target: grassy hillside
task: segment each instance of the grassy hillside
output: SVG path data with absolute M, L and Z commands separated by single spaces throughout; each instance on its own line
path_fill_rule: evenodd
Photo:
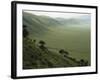
M 30 39 L 28 38 L 24 38 L 23 41 L 24 45 L 23 43 L 23 54 L 24 52 L 23 57 L 23 69 L 32 69 L 45 68 L 49 68 L 64 67 L 72 67 L 79 66 L 79 62 L 74 59 L 75 58 L 69 57 L 66 53 L 66 57 L 65 55 L 58 52 L 54 52 L 50 50 L 47 48 L 43 50 L 44 49 L 42 49 L 37 45 Z
M 23 12 L 23 25 L 26 25 L 29 33 L 29 40 L 30 42 L 27 41 L 27 39 L 22 42 L 24 42 L 23 45 L 24 45 L 23 52 L 24 58 L 23 56 L 24 61 L 23 59 L 24 68 L 40 68 L 57 67 L 67 67 L 78 66 L 80 60 L 84 60 L 88 62 L 88 67 L 91 63 L 90 62 L 90 27 L 90 22 L 89 18 L 88 18 L 87 22 L 85 18 L 72 19 L 56 18 L 50 18 L 52 17 L 41 15 L 43 16 L 38 16 L 34 14 Z M 35 43 L 30 41 L 33 40 L 35 39 L 37 43 L 41 40 L 45 41 L 46 43 L 46 48 L 49 50 L 44 50 L 44 51 L 39 48 L 38 45 L 34 44 Z M 65 58 L 64 55 L 58 53 L 60 49 L 63 49 L 69 52 L 70 55 Z M 34 56 L 31 56 L 32 55 Z
M 52 18 L 45 16 L 37 16 L 30 13 L 23 12 L 23 24 L 29 27 L 28 28 L 28 29 L 30 33 L 31 34 L 35 36 L 39 36 L 46 33 L 46 32 L 50 31 L 47 26 L 52 27 L 52 24 L 54 26 L 61 25 L 59 24 L 61 23 L 56 20 Z

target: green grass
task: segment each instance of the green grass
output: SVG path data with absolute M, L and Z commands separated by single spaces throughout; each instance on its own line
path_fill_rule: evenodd
M 38 69 L 43 68 L 49 68 L 64 67 L 74 67 L 78 66 L 78 63 L 77 62 L 65 57 L 63 56 L 65 55 L 59 54 L 61 53 L 51 51 L 46 49 L 44 50 L 40 49 L 39 46 L 37 46 L 33 41 L 32 43 L 30 39 L 24 39 L 23 42 L 23 54 L 24 52 L 23 57 L 23 69 L 36 69 L 40 68 Z
M 69 28 L 65 29 L 67 28 L 62 29 L 56 28 L 58 29 L 54 28 L 53 27 L 53 31 L 51 32 L 48 31 L 45 35 L 39 37 L 35 37 L 35 38 L 37 41 L 38 42 L 40 40 L 44 40 L 46 43 L 48 47 L 57 48 L 60 50 L 60 49 L 64 49 L 68 51 L 70 53 L 70 57 L 71 56 L 77 59 L 78 60 L 83 59 L 88 60 L 89 63 L 90 61 L 90 39 L 89 35 L 90 37 L 90 33 L 89 29 L 83 29 Z M 31 35 L 31 39 L 33 36 L 35 35 Z
M 90 58 L 91 54 L 90 46 L 90 24 L 84 23 L 84 22 L 80 24 L 73 24 L 74 22 L 72 23 L 60 25 L 62 24 L 61 22 L 57 22 L 57 20 L 51 18 L 46 16 L 46 18 L 42 16 L 38 16 L 30 14 L 26 13 L 28 14 L 22 13 L 24 14 L 23 19 L 23 24 L 27 26 L 27 30 L 29 31 L 29 38 L 34 40 L 34 39 L 36 40 L 36 44 L 35 44 L 32 42 L 25 40 L 24 39 L 23 48 L 23 64 L 25 69 L 29 68 L 30 69 L 39 68 L 43 68 L 60 67 L 74 67 L 78 66 L 76 62 L 67 57 L 68 58 L 62 57 L 64 56 L 60 54 L 57 52 L 61 49 L 64 49 L 69 52 L 69 57 L 75 58 L 77 62 L 78 61 L 81 59 L 85 59 L 84 60 L 88 61 L 88 65 L 92 64 L 89 62 L 91 62 Z M 49 52 L 46 51 L 42 51 L 38 46 L 37 48 L 38 43 L 41 39 L 42 40 L 46 42 L 46 47 L 48 48 Z M 57 49 L 50 49 L 47 47 L 55 48 Z M 33 58 L 29 57 L 33 54 Z M 49 23 L 52 22 L 52 24 Z M 51 20 L 53 21 L 50 21 Z

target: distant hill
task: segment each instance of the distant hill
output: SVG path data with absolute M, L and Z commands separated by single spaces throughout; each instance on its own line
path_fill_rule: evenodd
M 77 61 L 83 59 L 89 62 L 88 66 L 89 65 L 91 64 L 90 51 L 91 51 L 90 48 L 91 44 L 90 46 L 90 17 L 85 17 L 83 16 L 79 18 L 72 18 L 68 19 L 64 18 L 55 18 L 47 16 L 41 15 L 37 15 L 25 12 L 23 12 L 23 25 L 28 26 L 26 27 L 29 33 L 28 39 L 23 39 L 23 61 L 24 59 L 23 63 L 24 67 L 23 68 L 25 69 L 30 68 L 28 69 L 39 68 L 43 68 L 60 67 L 73 67 L 78 66 Z M 60 49 L 64 49 L 68 51 L 69 52 L 71 57 L 69 57 L 67 56 L 66 58 L 57 51 L 48 49 L 44 51 L 39 48 L 32 40 L 36 40 L 37 44 L 40 40 L 42 40 L 46 42 L 48 47 Z M 75 62 L 73 59 L 74 57 L 76 60 Z
M 88 25 L 92 22 L 89 21 L 91 21 L 91 17 L 89 16 L 81 16 L 77 18 L 67 18 L 69 19 L 61 18 L 56 18 L 56 20 L 60 22 L 64 25 L 69 25 L 67 26 L 72 25 L 74 24 L 75 25 L 80 25 L 78 24 L 83 25 Z
M 28 26 L 28 31 L 29 29 L 30 34 L 35 34 L 33 35 L 39 36 L 41 33 L 41 35 L 48 31 L 50 31 L 48 27 L 56 26 L 61 25 L 61 23 L 55 19 L 52 18 L 47 16 L 39 16 L 29 13 L 23 12 L 23 24 L 27 26 Z
M 62 18 L 54 18 L 47 16 L 42 15 L 40 16 L 36 15 L 31 13 L 23 12 L 23 24 L 27 26 L 28 26 L 28 31 L 29 29 L 30 34 L 34 34 L 34 36 L 39 36 L 44 34 L 49 31 L 51 31 L 50 28 L 58 27 L 59 26 L 66 25 L 67 27 L 71 26 L 70 27 L 72 26 L 73 27 L 76 26 L 74 27 L 78 26 L 78 28 L 80 24 L 81 27 L 85 25 L 87 28 L 90 24 L 90 15 L 89 17 L 83 16 L 82 16 L 78 18 L 72 18 L 68 19 Z

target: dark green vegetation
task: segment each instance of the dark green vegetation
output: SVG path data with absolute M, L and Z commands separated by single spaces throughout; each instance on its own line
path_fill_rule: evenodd
M 89 18 L 85 19 L 84 18 L 80 19 L 73 19 L 53 18 L 46 16 L 40 16 L 34 15 L 30 13 L 23 12 L 23 69 L 31 69 L 46 68 L 63 67 L 70 67 L 85 66 L 89 66 L 90 64 L 90 29 Z

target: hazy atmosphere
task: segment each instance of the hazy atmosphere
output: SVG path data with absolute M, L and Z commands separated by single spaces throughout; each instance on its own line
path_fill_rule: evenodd
M 77 67 L 86 66 L 90 66 L 91 62 L 90 57 L 91 59 L 90 48 L 90 33 L 91 15 L 89 14 L 76 13 L 66 12 L 67 13 L 59 12 L 50 12 L 32 11 L 23 11 L 23 69 L 32 69 L 47 68 L 66 67 Z

